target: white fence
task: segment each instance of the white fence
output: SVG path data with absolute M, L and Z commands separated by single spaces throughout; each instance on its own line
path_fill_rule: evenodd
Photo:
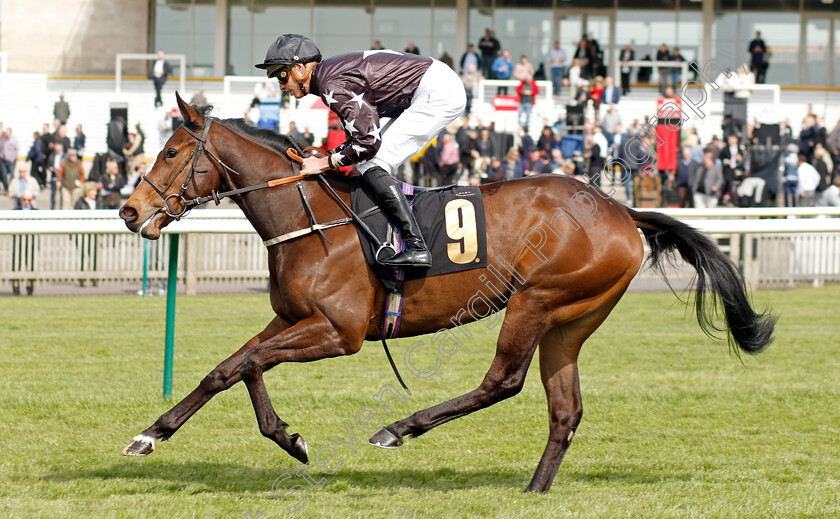
M 115 211 L 0 211 L 0 278 L 6 282 L 71 283 L 90 280 L 102 283 L 142 282 L 144 250 L 142 237 L 129 233 Z M 840 208 L 763 209 L 662 210 L 715 237 L 734 261 L 740 265 L 745 275 L 754 287 L 772 287 L 840 280 L 840 217 Z M 198 283 L 221 283 L 266 280 L 268 271 L 266 250 L 251 226 L 238 209 L 207 209 L 194 211 L 186 218 L 167 227 L 163 233 L 177 233 L 183 236 L 180 249 L 178 278 L 185 283 L 187 294 L 195 294 Z M 161 281 L 167 277 L 168 240 L 161 239 L 148 244 L 148 278 Z

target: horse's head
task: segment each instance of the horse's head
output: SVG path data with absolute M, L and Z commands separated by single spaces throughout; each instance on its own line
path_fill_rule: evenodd
M 129 230 L 140 233 L 147 239 L 157 239 L 165 226 L 184 215 L 188 208 L 186 200 L 208 195 L 219 187 L 222 178 L 220 168 L 208 155 L 204 149 L 211 125 L 211 119 L 202 115 L 182 100 L 176 92 L 177 103 L 184 121 L 183 125 L 175 131 L 159 153 L 151 170 L 143 178 L 119 212 Z

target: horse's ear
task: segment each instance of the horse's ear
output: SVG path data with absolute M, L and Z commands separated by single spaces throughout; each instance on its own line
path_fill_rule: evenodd
M 179 93 L 176 90 L 176 98 L 179 109 L 185 123 L 189 123 L 198 126 L 203 126 L 204 120 L 202 116 L 180 97 Z

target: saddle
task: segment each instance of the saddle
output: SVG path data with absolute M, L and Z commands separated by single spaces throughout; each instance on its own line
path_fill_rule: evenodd
M 394 180 L 408 200 L 432 256 L 432 267 L 428 269 L 396 269 L 380 265 L 375 258 L 386 258 L 403 249 L 399 233 L 380 210 L 375 201 L 375 196 L 360 177 L 351 177 L 351 202 L 353 210 L 366 224 L 377 238 L 377 243 L 357 225 L 357 229 L 366 259 L 389 292 L 401 292 L 404 281 L 418 279 L 478 268 L 483 268 L 487 266 L 485 214 L 482 195 L 478 187 L 453 185 L 434 188 L 424 188 Z

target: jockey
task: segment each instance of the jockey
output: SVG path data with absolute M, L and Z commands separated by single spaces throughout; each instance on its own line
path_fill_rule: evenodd
M 392 50 L 372 50 L 347 53 L 322 60 L 320 51 L 310 38 L 295 34 L 283 34 L 269 48 L 264 62 L 255 66 L 266 70 L 268 78 L 277 78 L 281 89 L 299 99 L 309 93 L 320 96 L 326 105 L 338 115 L 348 139 L 325 157 L 308 157 L 303 160 L 302 174 L 317 173 L 354 164 L 376 196 L 380 207 L 399 230 L 406 249 L 392 257 L 378 261 L 385 266 L 427 268 L 431 267 L 431 255 L 402 190 L 396 186 L 391 176 L 400 165 L 421 150 L 447 125 L 464 112 L 466 97 L 462 82 L 455 72 L 438 60 Z M 392 118 L 384 129 L 380 124 L 380 117 Z

